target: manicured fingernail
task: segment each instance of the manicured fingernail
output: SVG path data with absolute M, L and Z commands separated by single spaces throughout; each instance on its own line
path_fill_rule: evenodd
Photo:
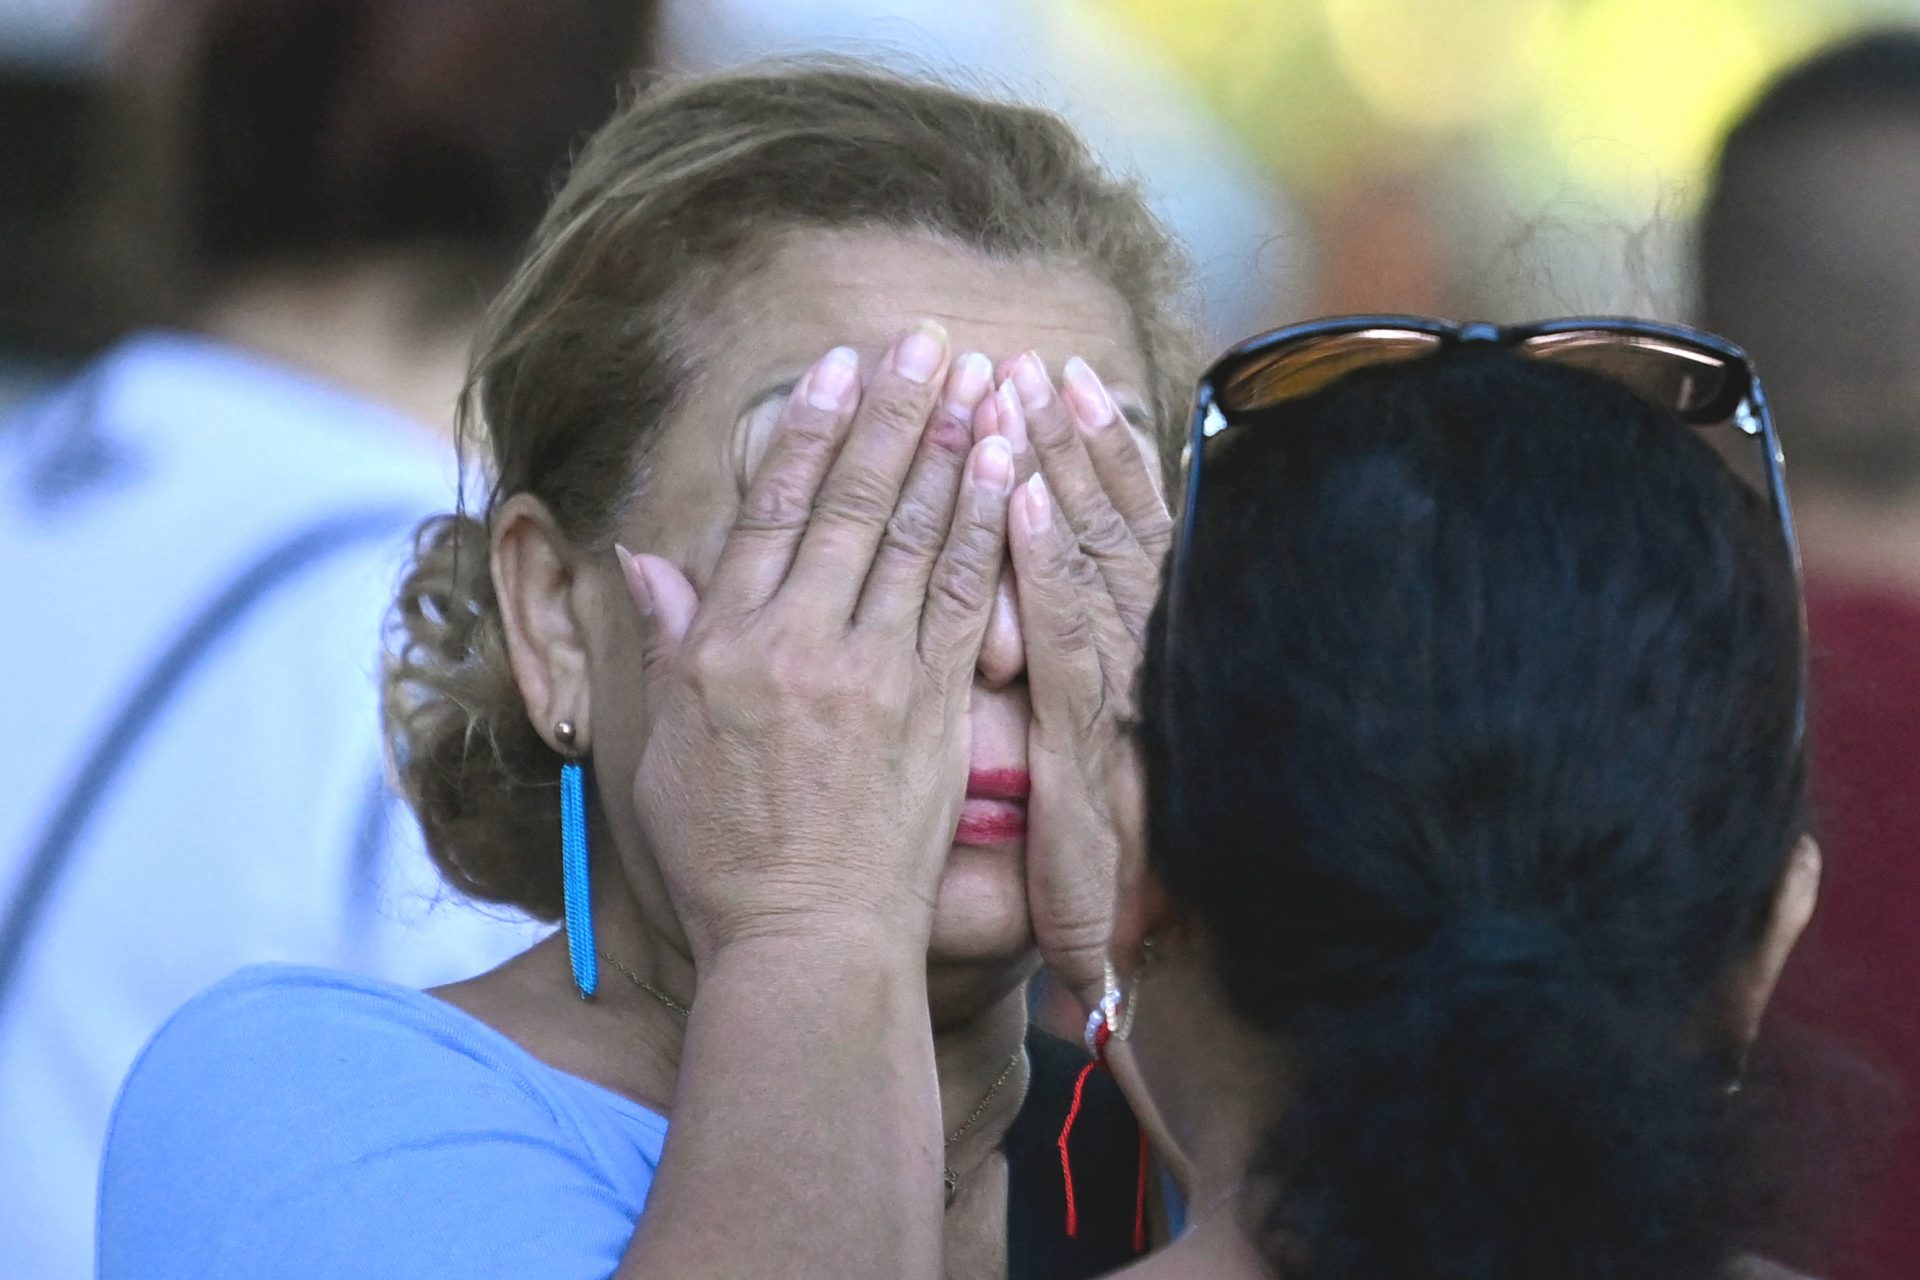
M 995 394 L 999 434 L 1006 438 L 1016 453 L 1025 452 L 1029 443 L 1025 414 L 1013 381 L 1009 379 L 1001 383 Z
M 1023 487 L 1029 520 L 1029 527 L 1035 532 L 1048 532 L 1052 523 L 1052 502 L 1042 475 L 1036 472 Z
M 850 347 L 836 347 L 823 356 L 808 374 L 807 400 L 814 408 L 825 411 L 844 411 L 852 406 L 858 381 L 859 355 Z
M 1068 360 L 1063 369 L 1063 378 L 1067 394 L 1074 404 L 1078 421 L 1089 430 L 1098 431 L 1111 424 L 1117 416 L 1117 409 L 1100 379 L 1085 361 L 1076 355 Z
M 1013 462 L 1011 449 L 1004 437 L 992 436 L 982 441 L 976 451 L 973 472 L 976 483 L 995 496 L 1004 497 L 1012 489 L 1013 475 Z
M 969 420 L 991 386 L 992 370 L 991 362 L 982 354 L 969 352 L 956 361 L 949 375 L 945 393 L 944 410 L 953 419 L 964 422 Z
M 1034 352 L 1029 351 L 1020 356 L 1012 366 L 1011 379 L 1018 391 L 1022 406 L 1029 413 L 1037 412 L 1045 407 L 1052 399 L 1051 384 L 1043 364 Z
M 923 384 L 929 381 L 938 370 L 946 352 L 947 340 L 945 330 L 931 321 L 925 321 L 897 345 L 893 359 L 893 369 L 912 382 Z
M 654 610 L 651 589 L 638 563 L 636 555 L 620 544 L 616 543 L 616 551 L 631 592 L 642 615 L 651 619 Z

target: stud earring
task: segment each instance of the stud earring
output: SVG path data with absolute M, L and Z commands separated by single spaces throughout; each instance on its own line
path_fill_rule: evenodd
M 561 826 L 564 926 L 574 984 L 582 1000 L 592 997 L 598 987 L 598 964 L 592 923 L 583 769 L 575 753 L 576 729 L 571 721 L 559 721 L 553 730 L 568 757 L 561 766 Z

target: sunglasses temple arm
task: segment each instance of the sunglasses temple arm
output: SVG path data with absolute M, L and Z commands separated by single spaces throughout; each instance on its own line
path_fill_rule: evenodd
M 1799 616 L 1801 647 L 1800 691 L 1796 708 L 1795 751 L 1804 747 L 1807 729 L 1810 644 L 1802 560 L 1786 482 L 1784 454 L 1763 389 L 1755 376 L 1748 393 L 1751 410 L 1759 426 L 1759 444 L 1762 450 L 1770 498 L 1790 559 Z
M 1206 424 L 1213 409 L 1213 391 L 1210 384 L 1203 382 L 1197 392 L 1191 413 L 1183 479 L 1183 491 L 1177 534 L 1167 566 L 1167 602 L 1165 621 L 1167 644 L 1171 646 L 1187 573 L 1201 483 Z

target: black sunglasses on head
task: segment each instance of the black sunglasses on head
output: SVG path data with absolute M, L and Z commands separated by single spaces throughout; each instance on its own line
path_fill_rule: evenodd
M 1646 401 L 1701 429 L 1736 432 L 1751 439 L 1750 451 L 1722 446 L 1717 450 L 1743 480 L 1767 495 L 1786 543 L 1798 586 L 1800 563 L 1785 483 L 1784 458 L 1757 374 L 1746 352 L 1720 337 L 1687 327 L 1616 317 L 1567 318 L 1511 327 L 1394 315 L 1357 315 L 1318 320 L 1276 329 L 1236 344 L 1203 373 L 1196 392 L 1185 455 L 1185 502 L 1168 572 L 1167 628 L 1171 639 L 1188 572 L 1209 441 L 1235 427 L 1274 423 L 1283 408 L 1360 369 L 1423 359 L 1454 346 L 1485 344 L 1509 349 L 1522 357 L 1584 369 L 1617 382 Z M 1803 677 L 1795 738 L 1797 748 L 1805 727 L 1805 681 Z M 1751 471 L 1742 462 L 1743 452 L 1752 459 Z

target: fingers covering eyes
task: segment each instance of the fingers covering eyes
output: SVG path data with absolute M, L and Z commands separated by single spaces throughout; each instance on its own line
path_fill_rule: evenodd
M 973 441 L 972 422 L 977 407 L 992 385 L 990 361 L 978 353 L 967 353 L 954 361 L 938 408 L 934 411 L 877 552 L 859 610 L 859 623 L 903 627 L 918 619 L 925 602 L 929 576 L 946 543 L 956 515 L 956 500 Z

